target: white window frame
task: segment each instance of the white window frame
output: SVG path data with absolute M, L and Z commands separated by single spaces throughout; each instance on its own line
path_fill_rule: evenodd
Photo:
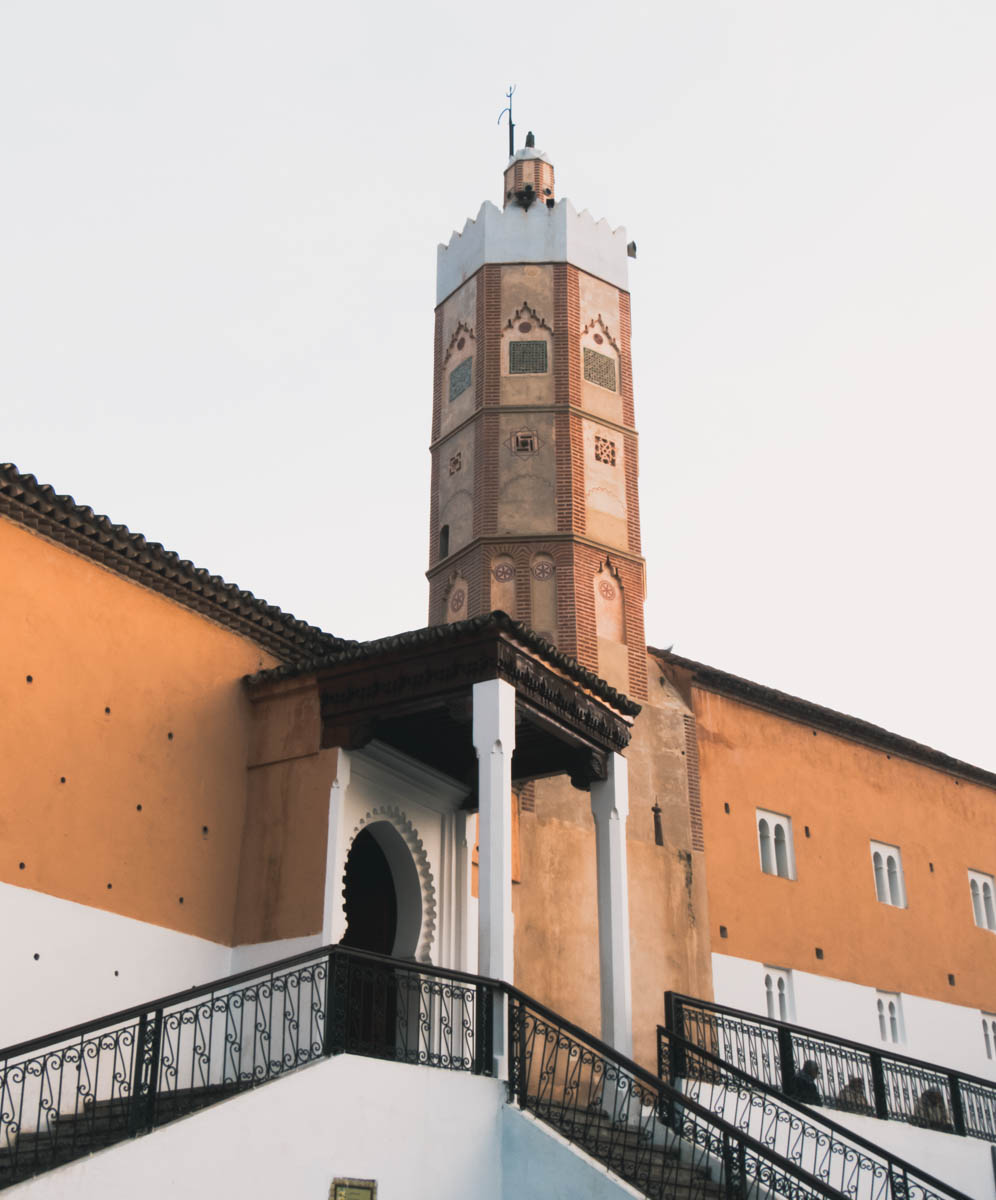
M 876 991 L 876 1011 L 880 1041 L 888 1045 L 901 1045 L 906 1043 L 906 1035 L 901 994 Z
M 791 880 L 796 880 L 796 870 L 791 818 L 787 815 L 757 808 L 756 813 L 756 825 L 760 866 L 763 873 Z M 777 837 L 780 830 L 782 837 Z
M 769 1018 L 778 1021 L 795 1023 L 794 989 L 791 970 L 764 964 L 762 974 L 762 989 L 764 997 L 764 1011 Z
M 873 879 L 877 900 L 881 903 L 899 908 L 907 908 L 907 900 L 901 851 L 898 846 L 871 841 L 870 848 L 873 870 Z
M 982 1010 L 981 1015 L 984 1042 L 987 1056 L 989 1060 L 996 1058 L 996 1014 L 986 1012 Z
M 974 921 L 977 927 L 996 932 L 996 882 L 993 875 L 970 869 L 968 872 L 970 896 Z

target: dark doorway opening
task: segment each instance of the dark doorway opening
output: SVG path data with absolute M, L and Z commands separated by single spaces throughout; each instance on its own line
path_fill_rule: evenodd
M 364 829 L 355 838 L 347 859 L 344 881 L 344 902 L 347 928 L 341 944 L 348 947 L 389 955 L 393 952 L 397 935 L 397 897 L 391 868 L 382 849 L 369 829 Z

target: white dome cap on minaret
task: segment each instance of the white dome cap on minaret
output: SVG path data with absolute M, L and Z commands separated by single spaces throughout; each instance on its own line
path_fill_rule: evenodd
M 554 185 L 554 168 L 546 154 L 536 149 L 534 134 L 530 131 L 527 135 L 525 147 L 515 152 L 509 159 L 504 174 L 504 186 L 503 207 L 515 204 L 527 210 L 536 200 L 552 208 L 555 202 Z

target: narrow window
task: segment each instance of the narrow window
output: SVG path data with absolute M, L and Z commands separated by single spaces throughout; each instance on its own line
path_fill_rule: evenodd
M 786 991 L 786 983 L 784 978 L 780 977 L 777 982 L 779 1015 L 779 1019 L 783 1021 L 787 1021 L 788 1017 Z
M 990 930 L 996 930 L 996 913 L 994 913 L 993 896 L 993 888 L 988 882 L 983 885 L 983 904 L 986 926 Z
M 983 1015 L 982 1024 L 987 1058 L 991 1060 L 993 1056 L 991 1029 L 991 1019 Z
M 765 981 L 766 1004 L 767 1016 L 772 1019 L 775 1019 L 775 1007 L 772 976 L 766 973 L 764 983 Z
M 888 903 L 888 894 L 886 884 L 884 865 L 882 856 L 877 850 L 873 855 L 873 862 L 876 891 L 876 895 L 879 902 Z
M 447 557 L 449 553 L 449 527 L 447 523 L 440 527 L 439 534 L 439 558 L 443 559 Z
M 789 872 L 786 841 L 786 834 L 784 826 L 780 823 L 775 825 L 774 838 L 776 865 L 777 874 L 784 878 L 789 878 Z
M 897 1015 L 897 1007 L 895 1001 L 889 1001 L 889 1029 L 892 1042 L 897 1043 L 899 1038 Z
M 887 1040 L 887 1029 L 885 1015 L 885 1009 L 883 1001 L 880 998 L 877 1002 L 877 1007 L 880 1035 L 882 1041 Z
M 898 871 L 895 857 L 890 855 L 887 860 L 887 871 L 889 894 L 889 901 L 893 906 L 900 907 L 902 903 L 899 884 Z
M 768 823 L 765 819 L 761 819 L 758 826 L 762 872 L 769 874 L 775 874 L 774 865 L 772 855 L 771 838 Z
M 970 888 L 975 924 L 980 927 L 984 927 L 984 919 L 979 886 L 977 880 L 971 879 L 970 884 Z

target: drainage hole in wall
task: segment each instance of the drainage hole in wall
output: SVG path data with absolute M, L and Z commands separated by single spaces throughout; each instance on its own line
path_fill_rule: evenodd
M 106 885 L 108 890 L 111 890 L 112 888 L 112 883 L 108 881 L 107 885 Z
M 722 925 L 719 927 L 720 937 L 723 938 L 727 938 L 728 934 L 727 927 Z
M 19 863 L 19 867 L 20 871 L 25 869 L 25 865 L 24 861 Z
M 729 803 L 724 803 L 724 812 L 727 814 L 731 813 L 730 812 L 730 807 Z
M 179 903 L 182 904 L 184 903 L 184 897 L 180 896 L 182 897 L 179 897 Z
M 136 811 L 141 812 L 143 807 L 142 804 L 137 804 L 136 807 Z
M 109 706 L 105 706 L 104 712 L 109 715 L 111 711 L 110 707 Z
M 815 947 L 815 955 L 818 960 L 822 960 L 824 957 L 824 950 L 820 947 Z
M 203 825 L 205 826 L 202 826 L 202 835 L 207 836 L 209 832 L 209 828 L 207 825 Z
M 934 864 L 930 861 L 929 866 L 930 873 L 934 873 Z
M 168 740 L 173 740 L 174 735 L 172 731 L 168 731 L 167 736 Z
M 117 977 L 119 976 L 119 971 L 117 970 L 114 971 L 114 976 Z
M 62 776 L 64 777 L 60 777 L 60 783 L 65 785 L 66 781 L 66 777 Z
M 807 824 L 804 828 L 805 838 L 811 838 L 810 828 Z
M 40 954 L 38 953 L 34 953 L 33 957 L 36 962 L 40 959 Z
M 955 975 L 950 973 L 948 975 L 948 982 L 950 986 L 955 986 Z
M 33 682 L 33 676 L 31 675 L 27 675 L 26 678 L 26 682 L 29 684 Z

